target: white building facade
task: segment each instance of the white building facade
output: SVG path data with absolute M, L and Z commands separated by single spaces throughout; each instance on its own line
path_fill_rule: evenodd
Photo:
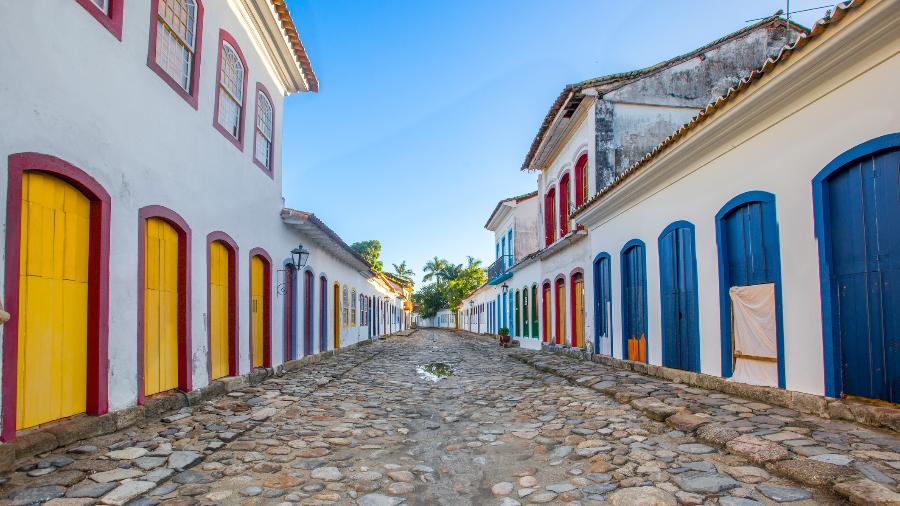
M 400 326 L 394 319 L 375 328 L 373 322 L 400 307 L 405 296 L 374 282 L 368 265 L 310 213 L 282 209 L 281 145 L 284 98 L 292 93 L 316 91 L 319 86 L 283 0 L 216 2 L 193 0 L 155 0 L 143 3 L 77 1 L 58 2 L 12 2 L 1 8 L 8 25 L 0 39 L 0 56 L 8 73 L 0 99 L 0 116 L 8 127 L 0 139 L 0 200 L 4 201 L 3 270 L 0 275 L 5 307 L 12 317 L 2 328 L 2 439 L 15 439 L 17 432 L 81 413 L 97 415 L 142 403 L 150 396 L 173 389 L 188 391 L 206 386 L 214 379 L 248 373 L 254 367 L 274 367 L 288 360 L 350 344 Z M 292 252 L 301 243 L 309 260 L 291 278 Z

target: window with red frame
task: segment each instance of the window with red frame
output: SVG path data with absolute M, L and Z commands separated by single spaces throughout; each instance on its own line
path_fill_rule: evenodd
M 567 172 L 560 181 L 559 188 L 559 217 L 560 235 L 563 236 L 567 234 L 569 230 L 569 210 L 570 178 Z
M 195 81 L 197 74 L 195 70 L 197 55 L 199 51 L 199 33 L 198 29 L 201 11 L 198 7 L 196 0 L 158 0 L 156 12 L 156 21 L 151 30 L 151 43 L 154 49 L 153 63 L 183 91 L 192 96 L 196 84 Z
M 254 149 L 254 154 L 255 160 L 267 170 L 271 170 L 272 151 L 274 124 L 274 117 L 273 106 L 266 93 L 258 88 L 256 100 L 256 117 Z
M 575 188 L 576 192 L 575 197 L 575 203 L 576 207 L 579 207 L 585 203 L 588 195 L 588 183 L 587 166 L 588 158 L 586 153 L 580 156 L 575 166 Z
M 545 195 L 544 210 L 545 239 L 545 243 L 548 247 L 555 241 L 556 237 L 555 208 L 555 189 L 551 188 Z
M 218 107 L 217 122 L 226 132 L 236 139 L 240 139 L 244 104 L 244 98 L 243 93 L 244 89 L 245 69 L 243 63 L 236 50 L 230 43 L 223 40 L 220 51 L 220 71 L 218 89 Z
M 123 0 L 75 0 L 83 7 L 99 22 L 113 34 L 117 39 L 121 40 L 122 32 L 122 25 L 124 2 Z

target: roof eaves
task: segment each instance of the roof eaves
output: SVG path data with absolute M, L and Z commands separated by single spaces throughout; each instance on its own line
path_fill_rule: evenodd
M 767 59 L 761 67 L 752 71 L 748 76 L 742 79 L 733 87 L 729 88 L 725 94 L 714 100 L 691 119 L 666 138 L 642 158 L 620 174 L 610 183 L 572 212 L 570 217 L 574 218 L 581 214 L 654 159 L 675 144 L 689 132 L 697 128 L 724 106 L 777 66 L 790 58 L 793 53 L 801 49 L 827 29 L 833 25 L 840 22 L 850 10 L 864 4 L 866 0 L 849 0 L 836 5 L 834 12 L 830 17 L 821 19 L 815 23 L 813 27 L 800 36 L 795 42 L 784 45 L 776 57 Z
M 318 228 L 348 253 L 360 262 L 365 265 L 367 269 L 371 269 L 371 265 L 357 252 L 350 247 L 338 234 L 331 229 L 313 213 L 287 208 L 283 208 L 281 213 L 283 218 L 291 217 L 306 220 Z
M 277 15 L 282 28 L 289 40 L 302 72 L 303 77 L 306 82 L 308 90 L 312 92 L 319 92 L 319 84 L 316 76 L 313 70 L 310 60 L 301 40 L 297 29 L 292 17 L 284 0 L 270 0 Z

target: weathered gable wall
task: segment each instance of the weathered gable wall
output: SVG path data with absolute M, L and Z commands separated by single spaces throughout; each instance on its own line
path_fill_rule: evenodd
M 613 181 L 617 175 L 631 166 L 709 103 L 727 92 L 728 88 L 763 64 L 766 58 L 775 55 L 786 42 L 786 29 L 782 27 L 763 26 L 740 37 L 723 43 L 694 57 L 603 94 L 597 102 L 595 108 L 597 130 L 596 141 L 597 161 L 596 170 L 597 192 Z

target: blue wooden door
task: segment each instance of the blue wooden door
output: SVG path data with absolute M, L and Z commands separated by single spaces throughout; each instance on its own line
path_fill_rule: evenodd
M 828 207 L 826 214 L 831 247 L 830 266 L 833 335 L 840 346 L 843 394 L 896 402 L 900 402 L 900 283 L 900 149 L 872 155 L 848 164 L 831 175 L 826 181 L 825 193 Z
M 610 257 L 606 254 L 601 254 L 595 259 L 593 272 L 594 278 L 594 342 L 595 352 L 611 355 L 611 289 L 610 266 Z
M 662 348 L 662 361 L 664 366 L 679 369 L 699 372 L 699 337 L 696 262 L 693 226 L 688 223 L 680 223 L 668 228 L 659 238 L 659 252 L 661 291 Z
M 645 256 L 645 249 L 643 243 L 628 243 L 622 253 L 622 288 L 623 320 L 623 348 L 625 357 L 632 360 L 647 361 L 646 343 L 647 339 L 646 281 Z M 630 349 L 629 340 L 634 340 Z

